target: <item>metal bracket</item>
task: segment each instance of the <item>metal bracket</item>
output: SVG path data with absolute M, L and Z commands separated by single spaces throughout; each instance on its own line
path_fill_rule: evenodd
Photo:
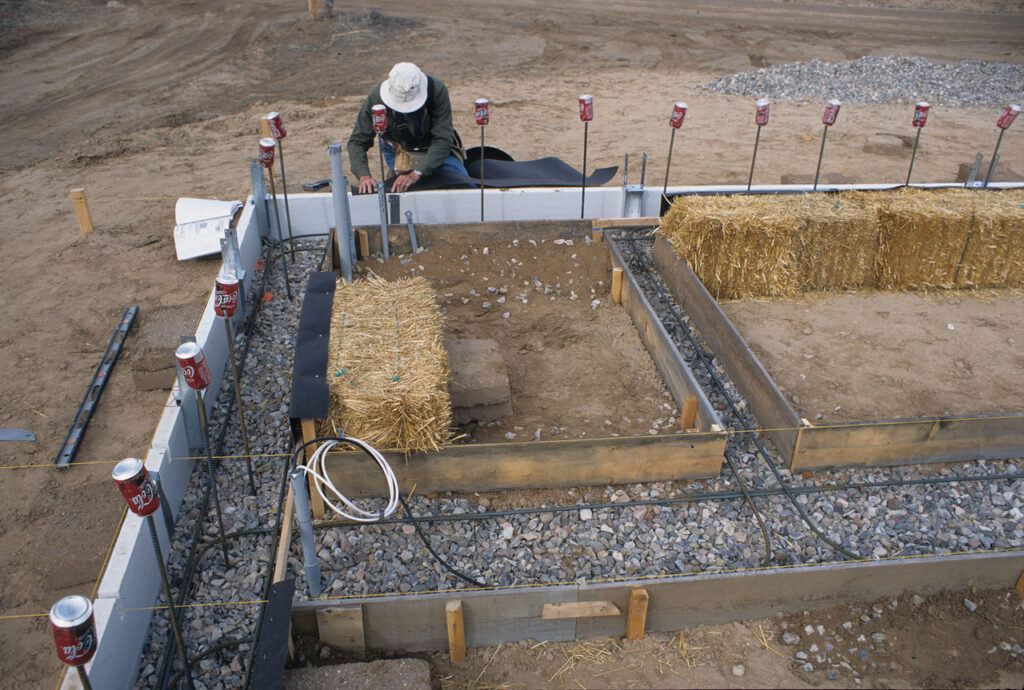
M 244 324 L 248 313 L 246 297 L 248 293 L 248 286 L 246 282 L 247 272 L 242 266 L 240 252 L 237 235 L 237 231 L 233 228 L 226 228 L 224 237 L 220 241 L 223 265 L 224 269 L 234 274 L 239 282 L 239 293 L 238 306 L 234 315 L 231 320 L 236 331 L 240 330 Z
M 626 154 L 624 169 L 623 186 L 623 199 L 621 217 L 642 217 L 642 213 L 644 186 L 646 171 L 647 155 L 644 151 L 642 160 L 641 177 L 640 184 L 629 185 L 628 180 L 628 154 Z
M 250 173 L 253 197 L 253 201 L 257 224 L 261 237 L 265 239 L 269 237 L 270 230 L 269 211 L 267 204 L 267 195 L 266 184 L 262 167 L 256 159 L 252 159 L 250 166 Z
M 388 224 L 397 224 L 401 222 L 401 197 L 397 194 L 387 194 L 388 204 Z
M 163 516 L 168 536 L 169 542 L 173 542 L 173 534 L 174 522 L 170 507 L 163 489 L 158 471 L 149 471 L 149 474 L 155 485 L 160 503 L 161 512 Z
M 983 161 L 983 154 L 979 152 L 976 156 L 975 160 L 964 186 L 967 187 L 982 187 L 983 183 L 982 181 L 976 179 L 982 163 Z

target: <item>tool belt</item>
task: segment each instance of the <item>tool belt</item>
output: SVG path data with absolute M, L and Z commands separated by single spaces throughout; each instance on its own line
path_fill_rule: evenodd
M 418 168 L 419 164 L 426 155 L 428 147 L 406 147 L 396 141 L 386 140 L 395 152 L 394 171 L 398 174 L 406 174 Z M 450 153 L 464 162 L 465 154 L 461 139 L 455 130 L 454 135 L 455 142 Z

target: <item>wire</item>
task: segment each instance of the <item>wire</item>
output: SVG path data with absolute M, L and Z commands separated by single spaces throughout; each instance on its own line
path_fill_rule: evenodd
M 412 513 L 404 498 L 399 497 L 409 521 L 413 526 L 417 534 L 430 554 L 434 557 L 436 561 L 455 576 L 476 587 L 488 587 L 485 583 L 474 580 L 468 576 L 458 571 L 435 551 L 422 531 L 418 520 Z
M 668 308 L 679 328 L 689 342 L 696 356 L 723 397 L 739 424 L 748 430 L 753 430 L 733 401 L 725 386 L 716 373 L 692 335 L 690 329 L 677 308 L 657 279 L 652 278 L 651 282 L 662 301 Z M 837 552 L 852 560 L 856 560 L 862 557 L 829 537 L 817 522 L 795 498 L 769 454 L 755 434 L 750 437 L 758 452 L 754 456 L 759 456 L 772 473 L 776 481 L 802 520 L 820 539 Z M 642 231 L 650 232 L 651 228 L 642 228 L 623 232 L 625 239 L 635 246 L 638 241 L 637 234 Z M 653 273 L 645 256 L 633 248 L 633 254 L 649 276 Z M 736 473 L 735 468 L 730 460 L 730 468 Z M 725 458 L 730 459 L 727 452 Z
M 326 504 L 336 513 L 344 518 L 361 523 L 372 523 L 391 516 L 399 505 L 398 483 L 394 471 L 380 452 L 360 439 L 342 436 L 324 442 L 312 455 L 307 465 L 299 465 L 298 468 L 317 480 L 315 484 L 318 492 Z M 349 444 L 359 448 L 377 463 L 384 475 L 388 490 L 389 499 L 384 509 L 376 512 L 371 512 L 359 507 L 338 490 L 328 475 L 326 468 L 326 455 L 339 443 Z M 344 504 L 345 509 L 333 503 L 324 490 L 326 489 Z

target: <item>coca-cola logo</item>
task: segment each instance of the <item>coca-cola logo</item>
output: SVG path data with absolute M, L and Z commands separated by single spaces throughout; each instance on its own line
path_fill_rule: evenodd
M 79 636 L 74 644 L 61 644 L 60 649 L 62 658 L 65 662 L 70 663 L 80 659 L 88 658 L 94 652 L 96 643 L 93 632 L 90 630 Z
M 187 365 L 182 368 L 184 376 L 190 381 L 196 378 L 196 368 L 191 365 Z
M 237 307 L 238 299 L 238 295 L 237 288 L 232 289 L 222 286 L 218 282 L 215 294 L 215 300 L 214 307 L 218 316 L 227 317 L 232 317 Z
M 156 497 L 154 488 L 152 483 L 148 481 L 144 481 L 139 487 L 138 492 L 132 496 L 130 500 L 135 512 L 141 511 L 151 504 Z

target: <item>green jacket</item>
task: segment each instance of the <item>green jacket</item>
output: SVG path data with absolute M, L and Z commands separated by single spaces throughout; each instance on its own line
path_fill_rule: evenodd
M 387 128 L 383 138 L 400 145 L 407 150 L 427 152 L 415 168 L 425 175 L 431 173 L 451 154 L 464 158 L 461 145 L 453 127 L 451 104 L 447 88 L 440 80 L 428 76 L 428 99 L 420 110 L 406 114 L 387 108 Z M 367 151 L 374 146 L 375 134 L 372 128 L 371 107 L 382 103 L 379 84 L 369 94 L 360 109 L 347 146 L 351 169 L 357 178 L 371 174 L 367 159 Z

